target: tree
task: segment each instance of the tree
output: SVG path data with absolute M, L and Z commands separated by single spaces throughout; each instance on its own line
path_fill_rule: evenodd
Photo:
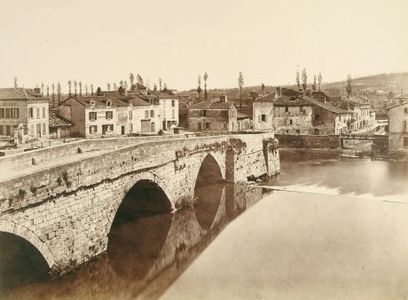
M 117 87 L 116 83 L 113 83 L 113 87 L 114 91 L 117 91 Z
M 68 82 L 69 94 L 70 97 L 72 93 L 72 83 L 70 79 Z
M 55 106 L 55 85 L 53 82 L 51 87 L 52 89 L 52 101 L 54 108 Z
M 130 87 L 132 90 L 132 88 L 134 84 L 134 77 L 133 73 L 130 73 L 129 77 L 130 83 Z
M 47 95 L 48 98 L 49 96 L 49 91 L 50 89 L 48 84 L 46 87 Z
M 203 77 L 204 81 L 204 96 L 205 100 L 208 100 L 207 87 L 207 82 L 208 76 L 207 72 L 205 72 Z
M 110 83 L 107 83 L 107 90 L 110 91 L 111 87 Z
M 99 86 L 96 91 L 96 95 L 99 96 L 103 95 L 102 94 L 101 88 Z
M 82 83 L 83 82 L 79 81 L 79 94 L 81 97 L 82 93 Z
M 44 83 L 41 83 L 41 94 L 44 95 Z
M 88 86 L 89 85 L 85 84 L 85 94 L 87 97 L 88 93 Z
M 302 71 L 302 85 L 303 91 L 306 91 L 307 85 L 307 73 L 305 67 Z
M 296 73 L 296 81 L 298 89 L 298 90 L 302 89 L 300 87 L 300 74 L 298 70 Z
M 58 81 L 57 85 L 57 89 L 58 99 L 58 105 L 60 103 L 61 93 L 61 85 Z
M 17 81 L 17 77 L 14 77 L 14 88 L 17 88 L 18 86 Z
M 242 92 L 244 84 L 244 80 L 242 72 L 239 72 L 238 81 L 239 93 L 240 107 L 242 107 Z
M 201 74 L 199 74 L 198 77 L 198 85 L 197 90 L 199 98 L 200 101 L 201 99 L 201 91 L 202 93 L 201 84 Z
M 263 82 L 261 85 L 261 93 L 263 94 L 265 91 L 265 85 Z
M 90 85 L 91 89 L 91 94 L 93 97 L 94 93 L 94 88 L 93 84 Z
M 74 81 L 74 94 L 77 95 L 77 81 Z
M 317 77 L 318 76 L 314 75 L 313 80 L 312 90 L 315 91 L 316 91 L 317 85 Z
M 322 76 L 321 72 L 319 72 L 318 77 L 318 90 L 320 91 L 321 90 Z
M 348 98 L 349 97 L 351 97 L 352 93 L 352 79 L 351 74 L 348 74 L 347 81 L 347 85 L 346 90 Z
M 161 93 L 162 89 L 162 85 L 163 83 L 161 78 L 159 78 L 159 90 Z

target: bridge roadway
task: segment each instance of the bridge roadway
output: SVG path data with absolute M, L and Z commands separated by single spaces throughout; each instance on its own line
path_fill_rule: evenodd
M 251 176 L 258 177 L 265 174 L 271 176 L 280 171 L 279 154 L 273 134 L 235 134 L 227 135 L 172 139 L 161 138 L 149 141 L 137 139 L 89 140 L 78 143 L 31 151 L 14 156 L 0 158 L 0 168 L 2 175 L 0 182 L 0 232 L 5 232 L 26 240 L 41 254 L 53 274 L 60 274 L 76 268 L 83 263 L 106 251 L 111 227 L 122 204 L 129 194 L 138 195 L 144 190 L 161 191 L 166 203 L 162 204 L 160 209 L 172 210 L 193 204 L 198 177 L 234 183 L 246 182 L 247 178 Z M 149 209 L 155 210 L 154 203 L 150 203 Z

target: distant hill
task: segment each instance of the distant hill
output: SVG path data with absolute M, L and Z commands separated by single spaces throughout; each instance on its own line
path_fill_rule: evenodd
M 361 77 L 352 79 L 352 83 L 353 91 L 359 94 L 361 93 L 366 94 L 379 94 L 388 95 L 390 92 L 395 95 L 400 94 L 402 91 L 406 93 L 408 92 L 408 72 L 403 73 L 392 73 L 386 74 L 386 73 Z M 321 89 L 331 96 L 337 96 L 345 93 L 346 81 L 340 81 L 327 83 L 323 83 Z M 237 97 L 239 92 L 238 88 L 229 88 L 227 89 L 212 89 L 208 91 L 212 96 L 216 96 L 220 94 L 225 94 L 233 98 Z M 261 86 L 251 86 L 245 87 L 243 93 L 248 97 L 251 92 L 261 93 L 262 91 Z M 181 95 L 191 95 L 196 94 L 196 90 L 189 90 L 180 92 Z M 275 90 L 275 86 L 265 86 L 264 92 L 270 92 Z M 296 86 L 285 86 L 294 88 Z
M 371 93 L 375 92 L 380 94 L 382 93 L 387 94 L 390 92 L 397 94 L 401 93 L 401 89 L 406 92 L 408 91 L 408 72 L 403 73 L 392 73 L 386 74 L 386 73 L 355 78 L 352 79 L 352 86 L 354 91 L 359 92 L 366 92 Z M 338 90 L 344 92 L 346 85 L 346 80 L 336 82 L 326 83 L 322 85 L 322 89 L 329 90 Z

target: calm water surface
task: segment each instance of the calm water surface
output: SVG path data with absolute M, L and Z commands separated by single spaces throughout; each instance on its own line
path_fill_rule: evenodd
M 194 205 L 175 213 L 136 214 L 117 225 L 111 233 L 108 252 L 74 273 L 61 278 L 14 288 L 3 296 L 12 299 L 89 299 L 158 299 L 408 299 L 408 164 L 377 161 L 348 159 L 309 160 L 282 161 L 282 173 L 260 187 L 251 186 L 213 185 L 196 189 L 196 201 Z

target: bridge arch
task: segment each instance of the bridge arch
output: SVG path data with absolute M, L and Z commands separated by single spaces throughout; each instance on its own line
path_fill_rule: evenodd
M 201 157 L 198 170 L 196 170 L 195 178 L 193 184 L 194 188 L 201 185 L 208 183 L 215 183 L 215 182 L 219 183 L 225 181 L 225 164 L 222 164 L 217 156 L 212 153 L 207 153 Z
M 150 187 L 156 188 L 164 194 L 161 195 L 164 201 L 161 203 L 165 209 L 171 211 L 175 210 L 175 200 L 173 195 L 162 178 L 156 174 L 152 172 L 144 172 L 137 174 L 133 175 L 129 181 L 126 184 L 123 190 L 117 201 L 116 206 L 111 214 L 110 213 L 109 219 L 108 234 L 111 230 L 111 228 L 119 211 L 126 200 L 131 194 L 137 192 L 137 188 L 141 188 L 141 185 L 150 185 Z
M 34 232 L 25 227 L 11 221 L 10 220 L 0 219 L 0 232 L 8 233 L 21 238 L 28 242 L 41 254 L 51 270 L 55 264 L 55 260 L 53 255 L 49 248 L 36 236 Z

